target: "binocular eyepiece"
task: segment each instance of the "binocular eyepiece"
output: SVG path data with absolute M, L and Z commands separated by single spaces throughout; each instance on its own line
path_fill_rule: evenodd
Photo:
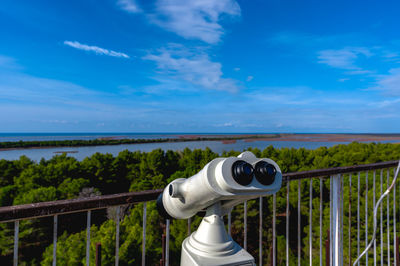
M 239 184 L 244 186 L 248 185 L 252 182 L 254 170 L 251 164 L 248 163 L 242 160 L 237 160 L 232 166 L 231 170 L 233 179 Z
M 255 166 L 255 170 L 252 165 L 242 160 L 240 160 L 235 162 L 232 166 L 232 176 L 235 181 L 239 184 L 245 186 L 249 185 L 252 181 L 254 175 L 258 182 L 263 185 L 271 185 L 275 181 L 276 169 L 273 165 L 265 161 L 259 161 Z

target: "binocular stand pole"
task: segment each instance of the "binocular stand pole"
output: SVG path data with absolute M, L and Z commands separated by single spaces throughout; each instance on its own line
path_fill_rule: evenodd
M 201 223 L 197 231 L 194 232 L 182 242 L 181 266 L 198 266 L 202 265 L 207 266 L 254 266 L 255 264 L 254 258 L 245 250 L 234 241 L 232 239 L 227 233 L 224 225 L 221 207 L 221 203 L 218 202 L 207 208 L 206 214 Z

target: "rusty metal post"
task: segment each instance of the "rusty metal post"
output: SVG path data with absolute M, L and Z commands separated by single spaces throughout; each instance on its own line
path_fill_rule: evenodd
M 13 265 L 16 266 L 18 265 L 18 253 L 19 231 L 19 222 L 17 219 L 14 224 L 14 246 L 13 261 Z
M 164 266 L 165 264 L 166 247 L 166 228 L 164 224 L 162 224 L 163 231 L 162 238 L 162 258 L 160 260 L 160 266 Z
M 146 252 L 146 236 L 147 214 L 147 205 L 146 201 L 143 205 L 143 219 L 142 224 L 143 222 L 142 229 L 142 266 L 145 266 L 146 262 L 145 256 Z
M 298 257 L 298 261 L 297 265 L 300 266 L 301 266 L 301 180 L 298 180 L 298 211 L 298 215 L 297 234 L 297 239 Z
M 95 265 L 97 266 L 101 266 L 101 243 L 96 243 L 96 250 Z
M 352 174 L 349 174 L 349 215 L 348 213 L 349 218 L 348 221 L 349 225 L 348 229 L 349 247 L 349 265 L 352 265 L 351 248 L 352 247 L 351 244 L 352 240 L 351 242 L 351 232 L 352 222 L 351 224 L 352 212 L 351 208 L 352 202 Z
M 396 266 L 399 266 L 400 264 L 400 259 L 399 248 L 399 244 L 400 238 L 398 237 L 396 237 L 396 241 L 395 252 L 395 257 L 397 258 L 396 262 Z
M 325 242 L 326 259 L 326 266 L 330 266 L 330 230 L 327 230 L 327 238 Z
M 273 249 L 271 245 L 270 250 L 270 265 L 273 266 L 274 261 L 273 256 L 274 258 Z

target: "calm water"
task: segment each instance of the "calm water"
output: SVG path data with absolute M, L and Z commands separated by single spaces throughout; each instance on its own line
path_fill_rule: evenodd
M 184 142 L 162 143 L 131 144 L 87 147 L 55 148 L 33 149 L 25 149 L 0 151 L 0 159 L 14 160 L 19 158 L 20 156 L 25 155 L 33 160 L 38 161 L 42 158 L 50 159 L 59 152 L 63 152 L 74 151 L 68 155 L 81 160 L 97 152 L 104 153 L 109 153 L 115 156 L 123 150 L 148 152 L 160 148 L 164 150 L 171 150 L 175 151 L 187 148 L 192 149 L 203 149 L 207 147 L 216 153 L 220 153 L 231 150 L 240 151 L 246 150 L 250 147 L 257 148 L 262 150 L 271 145 L 276 148 L 298 148 L 315 149 L 322 146 L 330 147 L 339 144 L 347 144 L 350 142 L 314 142 L 292 141 L 257 141 L 247 142 L 239 139 L 236 143 L 224 144 L 220 141 L 200 141 Z M 0 134 L 0 141 L 56 140 L 75 139 L 93 139 L 101 137 L 107 137 L 114 136 L 144 139 L 157 138 L 171 138 L 179 136 L 183 134 L 120 134 L 113 133 L 107 134 L 88 134 L 13 134 Z M 225 135 L 223 134 L 209 134 L 207 135 Z
M 262 150 L 271 145 L 277 148 L 287 147 L 290 148 L 298 148 L 303 147 L 309 149 L 315 149 L 322 146 L 330 147 L 341 143 L 335 142 L 311 142 L 289 141 L 261 141 L 247 142 L 240 140 L 233 144 L 224 144 L 220 141 L 200 141 L 173 143 L 156 143 L 136 144 L 118 145 L 102 146 L 82 147 L 60 148 L 28 149 L 0 151 L 0 159 L 14 160 L 19 158 L 21 155 L 25 155 L 33 160 L 38 161 L 42 158 L 49 159 L 55 155 L 55 152 L 66 151 L 74 151 L 74 153 L 69 153 L 69 155 L 80 160 L 97 152 L 104 153 L 109 153 L 115 156 L 123 150 L 148 152 L 160 148 L 164 150 L 182 150 L 187 147 L 190 149 L 203 149 L 208 147 L 215 152 L 219 153 L 232 150 L 238 151 L 242 151 L 250 147 L 257 148 Z

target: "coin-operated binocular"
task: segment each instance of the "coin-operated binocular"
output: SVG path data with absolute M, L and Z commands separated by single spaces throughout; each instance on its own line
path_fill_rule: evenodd
M 273 194 L 281 188 L 282 176 L 280 168 L 273 160 L 265 158 L 257 158 L 252 152 L 242 152 L 238 157 L 217 158 L 208 163 L 202 170 L 190 178 L 174 180 L 167 186 L 157 200 L 157 206 L 160 214 L 167 218 L 186 219 L 194 216 L 197 212 L 206 209 L 206 214 L 197 230 L 184 240 L 182 244 L 181 261 L 181 266 L 218 265 L 255 265 L 254 258 L 234 241 L 226 232 L 223 220 L 223 216 L 231 211 L 234 206 L 248 200 L 262 196 Z

